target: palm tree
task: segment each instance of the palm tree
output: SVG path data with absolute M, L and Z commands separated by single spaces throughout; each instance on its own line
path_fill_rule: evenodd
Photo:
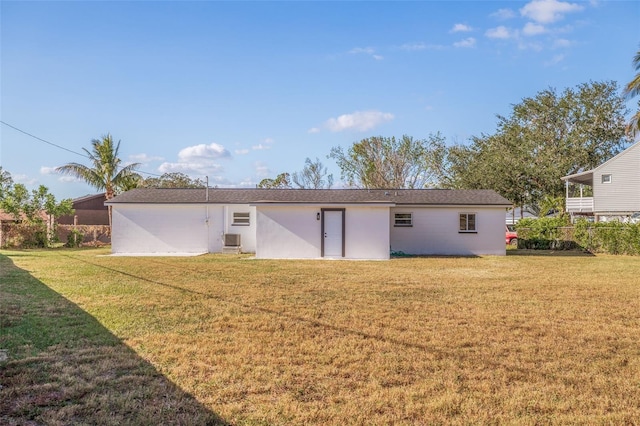
M 99 190 L 105 191 L 105 196 L 107 200 L 111 199 L 115 196 L 117 192 L 126 187 L 132 180 L 132 178 L 139 177 L 134 171 L 141 163 L 135 163 L 124 166 L 121 166 L 122 161 L 118 156 L 120 141 L 114 144 L 111 134 L 107 134 L 100 139 L 94 139 L 91 141 L 92 147 L 91 151 L 83 148 L 92 165 L 88 166 L 77 163 L 69 163 L 63 166 L 55 168 L 57 172 L 77 177 Z M 111 206 L 109 206 L 109 224 L 111 227 Z
M 640 51 L 639 49 L 634 57 L 633 62 L 635 70 L 638 71 L 634 78 L 629 82 L 625 88 L 625 95 L 630 98 L 636 96 L 640 94 Z M 639 110 L 635 113 L 630 122 L 628 128 L 629 132 L 634 135 L 640 131 L 640 102 L 639 105 Z

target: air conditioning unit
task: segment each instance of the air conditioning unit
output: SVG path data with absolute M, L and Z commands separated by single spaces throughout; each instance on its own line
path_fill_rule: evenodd
M 240 247 L 241 245 L 241 235 L 239 234 L 224 234 L 223 236 L 223 240 L 224 246 L 229 247 Z

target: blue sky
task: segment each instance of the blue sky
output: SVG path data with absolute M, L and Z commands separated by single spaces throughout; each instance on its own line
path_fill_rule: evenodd
M 110 132 L 121 143 L 120 154 L 124 161 L 143 163 L 139 170 L 152 173 L 183 172 L 222 187 L 253 187 L 264 178 L 301 170 L 307 157 L 321 159 L 340 185 L 340 172 L 328 155 L 332 146 L 349 147 L 352 143 L 374 135 L 424 137 L 440 131 L 449 144 L 467 142 L 470 136 L 496 131 L 496 114 L 508 115 L 512 105 L 549 87 L 560 90 L 590 81 L 616 80 L 621 87 L 633 77 L 632 58 L 640 45 L 640 2 L 534 0 L 529 2 L 508 1 L 342 2 L 54 2 L 1 2 L 1 121 L 50 142 L 79 153 L 93 139 Z M 67 162 L 86 162 L 83 158 L 1 125 L 0 165 L 30 189 L 43 183 L 60 199 L 94 193 L 92 187 L 52 171 Z

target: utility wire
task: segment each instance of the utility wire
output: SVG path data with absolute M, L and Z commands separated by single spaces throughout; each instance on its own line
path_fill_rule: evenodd
M 90 159 L 90 157 L 85 154 L 77 152 L 67 148 L 46 140 L 36 136 L 1 120 L 0 119 L 0 123 L 37 140 L 45 143 L 68 152 L 81 156 L 85 158 Z M 152 176 L 161 177 L 162 175 L 157 174 L 138 170 L 136 172 Z
M 20 129 L 12 125 L 0 120 L 0 124 L 1 123 L 19 132 L 45 143 L 58 148 L 75 154 L 86 158 L 90 158 L 87 155 L 77 152 L 56 144 L 43 139 L 36 136 Z

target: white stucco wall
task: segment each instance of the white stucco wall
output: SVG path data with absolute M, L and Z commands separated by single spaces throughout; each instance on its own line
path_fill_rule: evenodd
M 321 258 L 321 221 L 316 219 L 323 206 L 300 206 L 284 205 L 277 206 L 259 205 L 256 210 L 257 220 L 256 245 L 256 258 Z M 345 259 L 389 259 L 389 207 L 380 207 L 338 206 L 345 209 Z M 334 208 L 337 206 L 324 206 L 328 208 Z
M 505 234 L 505 208 L 476 207 L 418 207 L 405 208 L 399 207 L 392 208 L 390 216 L 391 242 L 391 249 L 409 254 L 422 255 L 506 255 Z M 459 233 L 459 213 L 475 213 L 477 233 Z M 394 227 L 394 213 L 413 213 L 413 227 Z
M 112 253 L 202 253 L 208 251 L 206 212 L 204 205 L 139 205 L 122 204 L 113 206 Z
M 255 223 L 256 217 L 255 208 L 248 205 L 235 205 L 225 206 L 212 204 L 206 205 L 132 204 L 118 204 L 113 206 L 112 253 L 218 253 L 222 251 L 224 233 L 242 234 L 242 252 L 255 252 Z M 250 212 L 250 226 L 233 226 L 233 214 L 235 212 Z M 207 224 L 207 214 L 209 219 Z
M 351 259 L 389 259 L 390 255 L 389 207 L 375 207 L 357 206 L 347 208 L 346 215 L 346 238 L 345 257 Z
M 221 207 L 225 218 L 224 225 L 225 233 L 234 234 L 240 234 L 241 238 L 242 252 L 255 253 L 256 249 L 256 208 L 247 204 L 234 204 Z M 250 226 L 241 226 L 233 225 L 233 215 L 235 212 L 250 213 Z M 217 236 L 221 244 L 222 234 L 221 233 Z M 217 250 L 211 250 L 214 252 L 220 252 L 222 246 Z

